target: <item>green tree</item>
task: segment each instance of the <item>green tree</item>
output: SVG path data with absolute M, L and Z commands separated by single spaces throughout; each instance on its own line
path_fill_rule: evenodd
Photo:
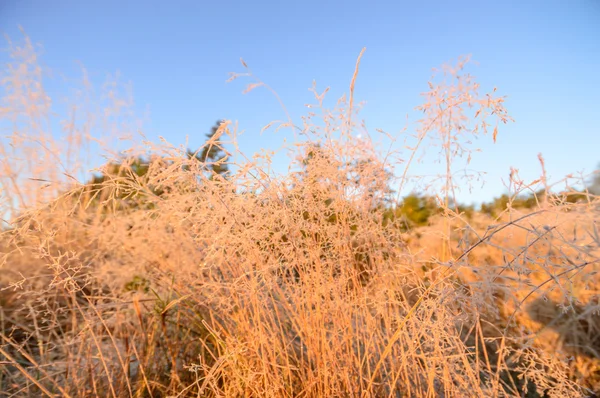
M 497 198 L 494 198 L 492 202 L 482 204 L 480 210 L 483 213 L 493 217 L 496 217 L 508 208 L 509 202 L 512 209 L 535 209 L 538 205 L 538 204 L 543 202 L 546 194 L 545 189 L 540 189 L 540 190 L 526 194 L 520 194 L 517 196 L 510 197 L 508 194 L 504 194 Z M 569 196 L 569 200 L 575 198 L 575 196 Z
M 89 195 L 91 200 L 97 204 L 109 198 L 117 199 L 119 207 L 124 206 L 126 202 L 136 202 L 139 207 L 139 199 L 140 191 L 139 187 L 144 187 L 148 189 L 149 193 L 159 196 L 164 195 L 164 190 L 158 187 L 149 184 L 149 177 L 148 173 L 150 169 L 151 160 L 142 156 L 133 159 L 111 162 L 106 166 L 103 173 L 99 175 L 94 175 L 90 181 L 84 185 L 83 190 Z
M 158 167 L 165 168 L 170 166 L 174 163 L 163 158 L 153 159 L 141 156 L 134 159 L 127 159 L 109 163 L 102 174 L 93 176 L 91 180 L 84 186 L 84 191 L 90 195 L 92 200 L 96 203 L 110 197 L 118 199 L 120 208 L 128 202 L 137 207 L 143 204 L 139 197 L 141 193 L 139 188 L 144 187 L 145 192 L 157 196 L 163 195 L 169 190 L 151 183 L 149 172 L 153 162 L 159 162 Z M 218 122 L 207 135 L 207 142 L 201 151 L 193 151 L 189 149 L 186 151 L 188 159 L 194 159 L 206 165 L 212 179 L 217 174 L 225 177 L 229 169 L 225 162 L 226 154 L 222 147 L 222 143 L 216 135 L 222 122 Z M 185 165 L 183 169 L 189 171 L 190 167 Z M 152 203 L 146 203 L 151 207 Z
M 210 133 L 206 134 L 207 142 L 198 155 L 194 152 L 188 150 L 188 156 L 193 157 L 197 157 L 199 161 L 209 166 L 208 168 L 212 172 L 210 178 L 214 178 L 214 175 L 219 175 L 225 177 L 229 171 L 228 164 L 226 163 L 227 159 L 227 155 L 223 148 L 223 144 L 219 136 L 216 136 L 223 121 L 217 121 L 212 128 Z
M 408 227 L 415 227 L 427 225 L 431 216 L 435 214 L 440 210 L 434 198 L 427 196 L 415 194 L 410 194 L 404 198 L 401 204 L 396 210 L 396 216 L 404 220 L 404 225 Z

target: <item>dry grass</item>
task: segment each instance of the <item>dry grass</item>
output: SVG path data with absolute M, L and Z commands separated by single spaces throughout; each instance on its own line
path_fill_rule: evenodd
M 212 145 L 221 145 L 232 153 L 226 160 L 233 170 L 227 178 L 208 178 L 207 165 L 186 157 L 184 149 L 165 143 L 145 142 L 127 153 L 132 156 L 149 151 L 156 156 L 145 178 L 128 178 L 126 173 L 112 175 L 97 192 L 75 181 L 82 174 L 81 149 L 99 140 L 87 122 L 66 124 L 64 141 L 50 131 L 51 117 L 33 47 L 27 42 L 22 48 L 12 47 L 18 57 L 6 73 L 2 120 L 10 124 L 12 134 L 1 141 L 3 215 L 8 224 L 1 236 L 3 258 L 0 267 L 0 396 L 347 397 L 455 397 L 585 396 L 600 388 L 598 272 L 598 202 L 590 195 L 587 203 L 571 204 L 543 202 L 534 213 L 507 212 L 494 221 L 478 214 L 471 222 L 452 207 L 456 161 L 473 150 L 467 147 L 468 135 L 491 132 L 495 140 L 498 122 L 510 122 L 501 97 L 479 94 L 476 82 L 463 72 L 467 59 L 432 80 L 421 109 L 424 113 L 408 153 L 380 153 L 366 131 L 360 141 L 351 134 L 362 126 L 356 122 L 353 91 L 358 71 L 358 62 L 349 94 L 332 109 L 324 107 L 324 94 L 315 93 L 315 108 L 323 112 L 307 114 L 299 128 L 290 119 L 278 128 L 293 128 L 299 138 L 290 149 L 293 157 L 310 160 L 285 176 L 268 174 L 269 158 L 248 157 L 237 148 L 234 124 L 225 121 Z M 445 168 L 438 191 L 447 211 L 430 226 L 404 234 L 396 223 L 382 223 L 383 203 L 395 200 L 387 188 L 393 180 L 401 188 L 410 182 L 409 171 L 430 138 L 440 147 Z M 123 110 L 124 103 L 110 96 L 113 111 Z M 514 193 L 527 188 L 514 177 Z M 396 181 L 389 174 L 399 170 Z

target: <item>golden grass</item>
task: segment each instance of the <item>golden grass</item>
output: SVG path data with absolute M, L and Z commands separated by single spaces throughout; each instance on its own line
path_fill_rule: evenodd
M 354 397 L 455 397 L 586 396 L 597 390 L 600 377 L 599 332 L 597 199 L 573 205 L 544 202 L 532 214 L 509 210 L 495 221 L 477 213 L 471 221 L 453 211 L 453 195 L 456 155 L 471 152 L 465 140 L 492 127 L 495 140 L 498 122 L 510 122 L 501 97 L 480 94 L 473 78 L 463 73 L 467 60 L 443 71 L 450 82 L 431 80 L 410 154 L 379 153 L 370 137 L 358 141 L 351 133 L 360 126 L 354 121 L 353 90 L 358 71 L 358 61 L 349 95 L 329 110 L 315 90 L 316 107 L 323 111 L 320 121 L 311 112 L 297 128 L 290 119 L 279 128 L 291 128 L 305 139 L 295 142 L 293 155 L 310 160 L 296 171 L 280 177 L 268 173 L 268 159 L 251 159 L 237 148 L 233 123 L 222 123 L 218 138 L 207 144 L 236 148 L 226 160 L 234 168 L 228 178 L 207 178 L 206 165 L 186 157 L 184 150 L 166 143 L 145 142 L 127 153 L 132 157 L 149 149 L 156 157 L 144 179 L 122 173 L 104 181 L 99 192 L 74 181 L 82 169 L 79 149 L 97 140 L 84 125 L 71 124 L 64 132 L 75 147 L 67 151 L 48 129 L 48 113 L 36 101 L 45 98 L 33 48 L 27 40 L 13 68 L 8 68 L 3 120 L 12 122 L 14 134 L 1 142 L 3 212 L 8 226 L 1 235 L 0 292 L 0 390 L 5 396 Z M 389 170 L 400 170 L 397 186 L 403 187 L 409 180 L 409 169 L 430 136 L 441 146 L 445 169 L 439 195 L 447 210 L 429 226 L 404 233 L 396 223 L 382 223 L 382 201 L 391 199 Z M 40 196 L 40 179 L 48 185 Z

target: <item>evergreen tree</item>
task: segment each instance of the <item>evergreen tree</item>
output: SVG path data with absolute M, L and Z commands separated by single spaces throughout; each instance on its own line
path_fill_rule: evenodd
M 229 171 L 227 163 L 227 155 L 223 149 L 222 142 L 219 137 L 213 142 L 211 142 L 217 133 L 223 121 L 217 121 L 216 124 L 212 128 L 210 133 L 206 134 L 207 138 L 207 144 L 203 147 L 201 152 L 196 156 L 201 162 L 207 164 L 209 170 L 213 173 L 210 178 L 212 178 L 217 174 L 225 177 Z M 195 152 L 188 150 L 188 156 L 193 157 Z
M 146 185 L 149 181 L 149 175 L 151 159 L 141 156 L 134 159 L 112 162 L 106 166 L 104 173 L 95 176 L 84 186 L 84 191 L 88 192 L 95 201 L 111 196 L 117 198 L 122 202 L 135 197 L 139 194 L 138 190 L 132 188 L 140 185 Z M 199 153 L 187 149 L 187 155 L 189 159 L 195 159 L 205 164 L 211 179 L 217 174 L 224 176 L 229 172 L 228 166 L 225 162 L 226 154 L 219 139 L 213 140 L 222 122 L 218 121 L 207 135 L 207 143 Z M 149 191 L 158 196 L 164 195 L 165 189 L 153 186 L 148 186 Z M 161 162 L 160 167 L 169 167 L 173 163 L 164 159 L 157 159 Z M 189 166 L 184 166 L 184 170 L 189 170 Z M 112 180 L 111 185 L 106 183 Z

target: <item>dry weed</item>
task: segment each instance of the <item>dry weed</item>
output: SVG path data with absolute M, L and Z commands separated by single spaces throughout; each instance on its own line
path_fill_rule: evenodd
M 501 97 L 479 94 L 475 80 L 464 72 L 467 60 L 443 71 L 448 80 L 432 81 L 421 109 L 423 113 L 411 153 L 381 152 L 368 134 L 358 141 L 353 133 L 362 126 L 356 121 L 353 90 L 358 75 L 358 61 L 349 94 L 328 110 L 315 87 L 315 107 L 322 115 L 310 112 L 297 127 L 290 119 L 277 127 L 293 129 L 299 138 L 290 149 L 296 165 L 288 175 L 277 176 L 267 172 L 268 159 L 247 156 L 237 148 L 235 126 L 227 120 L 209 143 L 236 152 L 223 159 L 233 169 L 227 176 L 211 175 L 207 165 L 187 156 L 184 148 L 146 141 L 128 152 L 120 170 L 102 169 L 107 178 L 92 187 L 74 177 L 82 174 L 81 151 L 93 137 L 86 128 L 67 127 L 65 142 L 49 131 L 50 103 L 44 92 L 34 48 L 28 40 L 24 47 L 12 47 L 18 58 L 6 71 L 2 122 L 10 122 L 12 133 L 0 142 L 3 171 L 0 182 L 6 226 L 0 240 L 3 255 L 0 270 L 0 396 L 347 397 L 459 397 L 584 396 L 599 388 L 598 253 L 598 205 L 594 197 L 576 205 L 543 201 L 538 210 L 524 214 L 510 209 L 495 220 L 478 215 L 471 222 L 455 210 L 455 159 L 472 151 L 465 143 L 470 135 L 491 130 L 495 140 L 498 122 L 510 122 Z M 395 203 L 391 185 L 404 195 L 410 167 L 429 137 L 435 138 L 445 163 L 439 197 L 446 210 L 433 225 L 405 233 L 396 222 L 384 222 L 384 210 Z M 132 172 L 136 156 L 152 152 L 147 174 L 141 177 Z M 128 104 L 111 97 L 118 111 Z M 51 189 L 39 191 L 39 180 L 45 180 Z M 250 89 L 265 85 L 258 80 Z

